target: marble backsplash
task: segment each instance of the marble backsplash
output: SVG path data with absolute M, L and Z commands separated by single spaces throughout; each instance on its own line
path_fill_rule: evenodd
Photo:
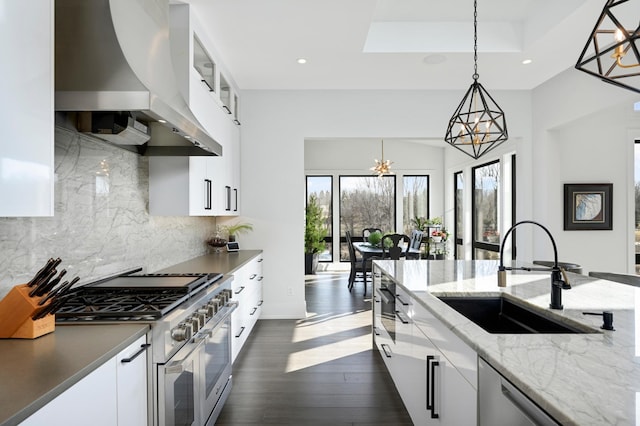
M 205 240 L 215 232 L 215 218 L 149 216 L 148 211 L 148 160 L 136 154 L 66 129 L 56 128 L 55 139 L 55 216 L 46 218 L 29 217 L 17 218 L 0 218 L 0 298 L 14 285 L 26 282 L 50 257 L 60 257 L 63 261 L 58 269 L 66 269 L 68 279 L 79 276 L 81 283 L 138 267 L 143 267 L 145 272 L 151 272 L 205 254 L 208 250 Z

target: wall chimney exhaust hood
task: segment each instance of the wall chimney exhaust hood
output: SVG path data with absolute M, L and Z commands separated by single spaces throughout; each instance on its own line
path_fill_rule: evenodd
M 56 116 L 63 114 L 67 123 L 72 122 L 78 131 L 90 133 L 97 137 L 143 155 L 198 156 L 222 155 L 222 146 L 207 134 L 190 110 L 179 91 L 171 58 L 169 32 L 169 0 L 152 1 L 140 0 L 55 0 L 55 104 Z

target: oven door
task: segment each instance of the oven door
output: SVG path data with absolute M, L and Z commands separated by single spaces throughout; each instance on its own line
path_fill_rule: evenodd
M 206 425 L 214 424 L 231 390 L 231 375 L 232 371 L 231 350 L 231 313 L 237 305 L 233 304 L 218 323 L 212 328 L 201 333 L 203 337 L 203 345 L 200 360 L 200 368 L 202 372 L 200 376 L 202 396 L 201 417 Z
M 189 343 L 178 352 L 168 364 L 158 366 L 158 418 L 160 426 L 172 426 L 176 425 L 187 426 L 201 425 L 201 397 L 199 389 L 200 363 L 200 353 L 204 344 L 202 341 L 195 343 Z

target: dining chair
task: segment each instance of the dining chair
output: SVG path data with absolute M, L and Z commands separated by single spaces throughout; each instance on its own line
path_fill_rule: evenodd
M 406 259 L 420 259 L 420 254 L 419 252 L 421 247 L 424 234 L 422 231 L 417 230 L 413 230 L 411 234 L 409 246 L 410 251 L 412 249 L 418 251 L 412 253 L 407 251 L 406 255 Z
M 374 232 L 378 232 L 382 233 L 382 230 L 379 228 L 369 227 L 371 228 L 364 228 L 362 231 L 362 237 L 364 242 L 367 242 L 368 240 L 369 235 Z
M 370 263 L 369 261 L 365 262 L 364 259 L 357 257 L 353 244 L 351 235 L 350 231 L 345 231 L 349 255 L 351 269 L 350 270 L 350 274 L 348 280 L 348 288 L 351 293 L 351 291 L 355 282 L 359 277 L 364 283 L 364 291 L 366 295 L 366 266 Z
M 588 273 L 590 277 L 598 278 L 633 286 L 640 287 L 640 276 L 636 275 L 624 274 L 605 272 L 596 272 L 592 271 Z
M 397 260 L 404 256 L 409 252 L 411 239 L 405 234 L 387 234 L 382 237 L 381 244 L 383 252 L 383 257 L 388 259 Z M 386 241 L 392 241 L 387 247 Z M 406 245 L 402 246 L 404 242 Z

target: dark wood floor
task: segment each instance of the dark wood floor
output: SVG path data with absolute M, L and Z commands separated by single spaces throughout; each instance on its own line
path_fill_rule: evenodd
M 259 320 L 234 365 L 234 381 L 232 391 L 217 421 L 216 425 L 328 425 L 335 426 L 358 425 L 413 425 L 379 354 L 372 350 L 370 290 L 364 298 L 362 283 L 357 283 L 351 293 L 347 290 L 347 274 L 320 273 L 315 276 L 306 276 L 307 318 L 299 320 Z

